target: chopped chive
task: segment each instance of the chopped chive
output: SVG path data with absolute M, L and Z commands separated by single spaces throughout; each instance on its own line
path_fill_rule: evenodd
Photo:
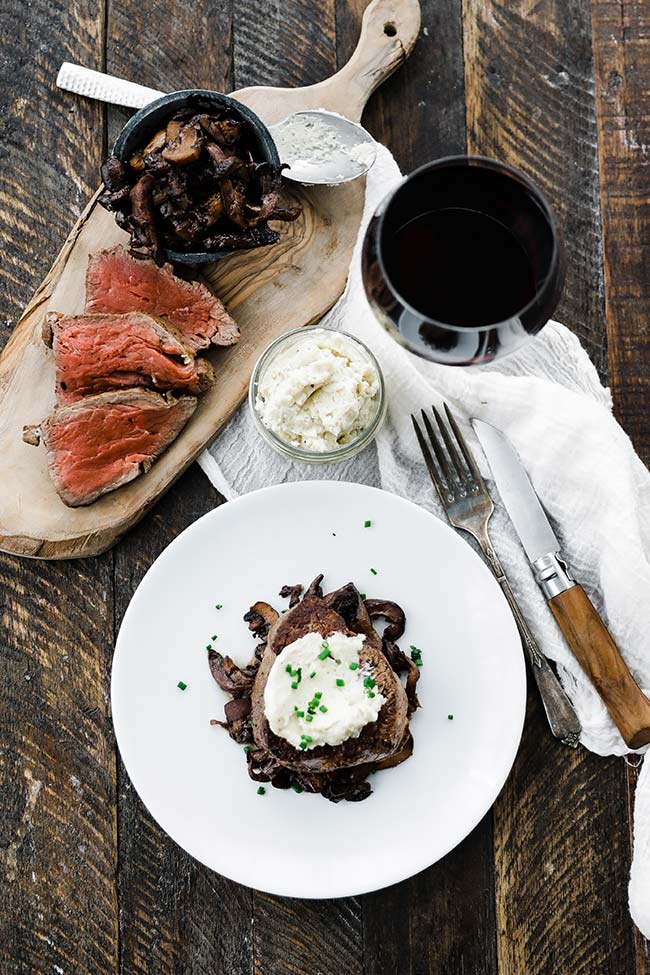
M 324 648 L 318 655 L 320 660 L 324 660 L 328 657 L 331 656 L 331 652 L 328 646 L 324 645 L 323 644 Z
M 375 681 L 371 676 L 367 676 L 363 681 L 364 687 L 371 689 L 375 686 L 376 682 Z
M 293 675 L 293 669 L 291 665 L 292 664 L 287 664 L 285 668 L 285 672 L 290 673 L 288 674 Z
M 304 715 L 304 720 L 307 722 L 312 722 L 313 720 L 313 715 L 312 713 L 308 713 Z
M 301 718 L 305 716 L 304 711 L 300 710 L 297 710 L 296 713 L 297 717 Z
M 243 748 L 244 753 L 246 754 L 250 751 L 252 746 L 250 744 L 246 744 Z
M 366 520 L 364 523 L 364 527 L 367 528 L 371 527 L 372 522 L 370 520 Z
M 319 707 L 319 711 L 323 713 L 327 713 L 328 709 L 325 705 L 320 705 Z
M 212 636 L 211 635 L 211 640 L 213 641 L 217 639 L 218 638 L 216 634 Z
M 265 788 L 263 786 L 259 786 L 257 790 L 257 795 L 263 796 L 266 792 Z
M 306 734 L 302 734 L 304 735 L 301 735 L 301 739 L 307 743 L 311 743 L 314 739 L 312 737 Z
M 338 678 L 337 680 L 336 678 L 336 686 L 338 686 L 340 687 L 344 686 L 345 682 L 343 679 Z
M 307 748 L 307 742 L 303 741 L 302 740 L 299 747 L 303 750 Z
M 369 698 L 373 698 L 376 696 L 374 691 L 370 690 L 368 692 L 368 696 Z
M 309 674 L 310 678 L 314 678 L 316 675 L 316 671 L 313 671 L 310 675 Z
M 360 596 L 362 601 L 365 601 L 367 597 L 365 593 L 361 593 Z
M 292 689 L 297 689 L 298 687 L 299 686 L 297 681 L 293 681 L 291 684 Z
M 448 720 L 453 720 L 453 714 L 448 714 Z
M 177 685 L 177 687 L 183 691 L 187 688 L 187 684 L 184 681 L 180 680 Z
M 353 661 L 349 664 L 349 668 L 352 672 L 358 669 L 358 663 Z
M 222 609 L 222 604 L 215 604 L 215 608 L 218 610 Z
M 303 789 L 298 783 L 294 782 L 291 785 L 292 790 L 298 794 L 303 793 Z
M 206 646 L 206 650 L 209 651 L 213 649 L 212 645 L 211 644 L 207 644 Z
M 314 693 L 314 699 L 316 700 L 320 700 L 322 697 L 322 692 L 318 691 Z
M 410 649 L 411 651 L 411 657 L 418 667 L 422 667 L 422 662 L 421 651 L 415 646 L 411 645 Z
M 373 568 L 370 568 L 370 572 L 374 575 L 377 575 L 377 570 Z

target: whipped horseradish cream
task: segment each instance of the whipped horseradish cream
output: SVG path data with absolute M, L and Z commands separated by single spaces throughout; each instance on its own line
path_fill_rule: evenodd
M 360 665 L 359 655 L 365 638 L 360 635 L 350 637 L 340 633 L 324 636 L 319 633 L 309 633 L 285 647 L 276 658 L 269 673 L 264 693 L 265 714 L 272 732 L 303 751 L 323 745 L 336 746 L 350 738 L 358 737 L 364 726 L 376 720 L 385 699 L 378 690 L 369 667 Z
M 356 439 L 375 417 L 380 386 L 377 372 L 362 348 L 344 334 L 322 330 L 308 331 L 279 351 L 269 364 L 258 384 L 255 409 L 263 425 L 284 441 L 301 449 L 317 452 L 331 451 Z

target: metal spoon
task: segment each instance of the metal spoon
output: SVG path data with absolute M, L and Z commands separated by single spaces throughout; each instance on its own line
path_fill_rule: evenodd
M 337 185 L 359 178 L 369 170 L 376 158 L 376 143 L 363 127 L 339 115 L 323 110 L 293 113 L 269 128 L 278 145 L 281 161 L 289 164 L 291 169 L 283 173 L 286 178 L 307 185 Z M 103 102 L 140 109 L 161 96 L 162 92 L 69 62 L 63 62 L 55 82 L 59 88 Z M 283 134 L 287 135 L 291 126 L 306 130 L 317 128 L 324 138 L 330 130 L 335 145 L 330 153 L 321 152 L 310 162 L 308 152 L 298 153 L 292 158 L 288 138 L 283 146 Z

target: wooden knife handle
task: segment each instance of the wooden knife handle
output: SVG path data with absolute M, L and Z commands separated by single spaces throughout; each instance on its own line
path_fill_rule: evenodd
M 645 696 L 632 676 L 615 643 L 598 613 L 581 586 L 577 584 L 547 601 L 571 649 L 599 694 L 627 744 L 631 748 L 638 748 L 650 742 L 650 700 Z

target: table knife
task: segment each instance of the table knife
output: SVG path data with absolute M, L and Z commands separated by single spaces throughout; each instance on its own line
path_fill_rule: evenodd
M 572 651 L 602 699 L 629 748 L 638 748 L 650 742 L 650 700 L 645 696 L 632 676 L 616 644 L 584 590 L 572 577 L 562 553 L 561 547 L 518 455 L 511 443 L 501 431 L 485 421 L 473 419 L 472 424 L 488 462 L 499 493 L 525 551 L 537 582 Z

